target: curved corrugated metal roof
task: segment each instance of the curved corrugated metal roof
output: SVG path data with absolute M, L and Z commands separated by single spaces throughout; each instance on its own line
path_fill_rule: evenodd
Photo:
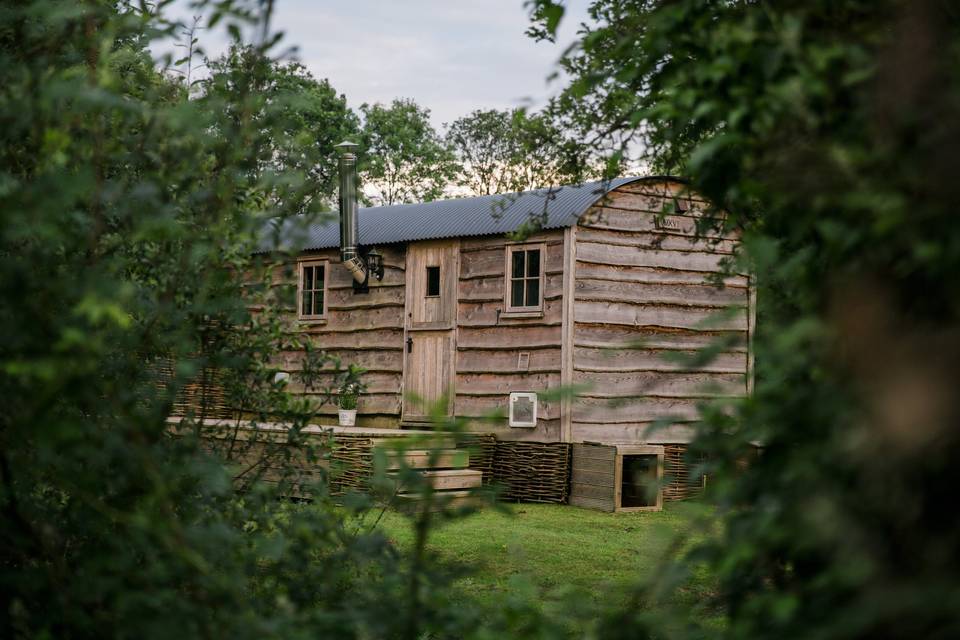
M 629 177 L 526 192 L 435 201 L 424 203 L 360 208 L 358 214 L 360 243 L 367 246 L 422 240 L 502 234 L 518 230 L 527 221 L 536 220 L 543 229 L 561 228 L 574 225 L 579 217 L 605 194 L 627 183 L 651 178 Z M 273 227 L 261 245 L 261 252 L 275 248 L 303 251 L 339 247 L 339 226 L 336 214 L 331 214 L 325 222 L 308 225 L 298 218 L 288 218 L 280 228 Z

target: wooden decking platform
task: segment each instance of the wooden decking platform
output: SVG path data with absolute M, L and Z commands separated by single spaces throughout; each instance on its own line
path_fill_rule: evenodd
M 306 434 L 327 435 L 345 435 L 380 439 L 400 437 L 421 436 L 453 435 L 449 432 L 435 430 L 415 429 L 356 427 L 345 427 L 337 425 L 311 424 L 304 428 L 301 432 Z M 218 427 L 229 428 L 254 429 L 264 432 L 285 432 L 289 431 L 289 425 L 275 422 L 255 422 L 248 420 L 239 420 L 215 418 L 210 418 L 203 421 L 204 427 Z M 181 417 L 171 417 L 166 421 L 171 425 L 178 425 L 187 420 Z
M 341 472 L 334 483 L 340 482 L 334 490 L 359 489 L 373 472 L 374 449 L 385 450 L 387 457 L 387 474 L 396 479 L 397 497 L 408 506 L 419 502 L 424 481 L 435 494 L 444 495 L 455 503 L 469 504 L 473 497 L 469 490 L 482 486 L 485 478 L 489 483 L 492 466 L 492 448 L 478 461 L 473 461 L 469 444 L 460 443 L 454 433 L 440 430 L 351 427 L 319 424 L 307 426 L 300 430 L 300 436 L 333 439 L 335 446 L 330 459 L 315 464 L 329 469 L 331 462 L 341 465 Z M 202 438 L 214 441 L 245 441 L 255 447 L 267 443 L 273 447 L 289 446 L 289 425 L 273 422 L 255 422 L 247 420 L 207 419 L 202 424 Z M 185 419 L 171 418 L 168 422 L 174 436 L 194 428 L 194 424 L 184 425 Z M 410 479 L 402 482 L 399 474 L 404 469 L 412 469 L 422 480 L 409 485 Z M 480 462 L 480 469 L 471 467 L 471 462 Z

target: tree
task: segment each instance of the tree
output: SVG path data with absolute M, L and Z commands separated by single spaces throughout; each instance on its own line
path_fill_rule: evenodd
M 348 108 L 345 96 L 337 93 L 327 79 L 317 80 L 297 61 L 284 62 L 273 60 L 250 45 L 233 45 L 223 57 L 210 63 L 211 75 L 204 83 L 204 89 L 212 98 L 219 94 L 229 95 L 241 89 L 256 97 L 253 113 L 233 113 L 228 110 L 224 115 L 231 118 L 248 117 L 269 129 L 269 139 L 264 141 L 256 168 L 259 175 L 299 176 L 296 182 L 276 181 L 274 195 L 289 212 L 326 211 L 335 208 L 338 179 L 336 144 L 359 136 L 359 118 Z
M 276 377 L 275 355 L 293 338 L 271 311 L 294 303 L 291 287 L 275 286 L 269 275 L 284 265 L 283 254 L 255 255 L 267 217 L 292 217 L 316 152 L 314 134 L 304 139 L 298 121 L 325 128 L 312 93 L 304 110 L 298 90 L 318 91 L 320 104 L 341 104 L 294 69 L 287 78 L 297 90 L 273 90 L 285 82 L 270 75 L 269 1 L 258 14 L 228 1 L 204 3 L 232 34 L 248 28 L 263 35 L 245 62 L 215 75 L 209 90 L 190 100 L 188 87 L 157 72 L 147 46 L 152 36 L 177 30 L 152 8 L 141 11 L 140 3 L 36 0 L 2 6 L 0 24 L 0 358 L 0 637 L 100 638 L 420 637 L 444 632 L 467 635 L 459 615 L 440 616 L 447 580 L 424 550 L 430 511 L 417 515 L 418 555 L 409 560 L 363 520 L 372 502 L 361 495 L 338 507 L 321 482 L 311 487 L 314 504 L 304 509 L 279 499 L 292 478 L 291 451 L 319 466 L 318 451 L 303 445 L 302 428 L 313 415 L 311 402 L 292 397 Z M 244 411 L 256 419 L 277 415 L 287 427 L 267 449 L 287 451 L 270 461 L 281 486 L 260 481 L 246 469 L 265 460 L 238 456 L 218 443 L 239 441 L 235 422 L 220 426 L 203 423 L 204 412 L 189 413 L 174 434 L 168 419 L 185 386 L 198 382 L 208 369 L 223 370 Z
M 453 155 L 430 123 L 428 110 L 417 105 L 413 100 L 393 100 L 390 106 L 363 104 L 360 109 L 363 116 L 362 143 L 363 150 L 361 174 L 367 185 L 374 190 L 373 200 L 380 205 L 430 201 L 440 197 L 454 175 L 455 168 Z
M 509 111 L 478 110 L 451 123 L 447 132 L 447 142 L 457 155 L 459 161 L 458 184 L 479 195 L 484 195 L 522 191 L 578 182 L 596 173 L 586 161 L 578 156 L 571 158 L 569 154 L 581 152 L 582 147 L 571 143 L 549 117 L 542 114 L 528 114 L 523 108 Z
M 954 597 L 960 590 L 960 524 L 949 487 L 958 486 L 958 362 L 960 358 L 960 222 L 955 150 L 960 134 L 960 17 L 954 4 L 935 0 L 740 2 L 596 0 L 579 42 L 560 63 L 572 81 L 552 107 L 564 124 L 577 129 L 584 144 L 640 140 L 654 166 L 690 176 L 690 186 L 729 214 L 706 221 L 740 229 L 744 240 L 738 267 L 752 269 L 761 308 L 755 344 L 757 383 L 752 397 L 725 410 L 705 404 L 695 449 L 710 456 L 711 487 L 723 535 L 694 552 L 719 579 L 718 598 L 726 637 L 952 637 L 960 632 Z M 533 36 L 552 38 L 565 10 L 558 2 L 533 2 Z M 638 610 L 610 619 L 610 638 L 658 628 L 651 610 Z M 762 442 L 762 454 L 752 456 L 752 442 Z

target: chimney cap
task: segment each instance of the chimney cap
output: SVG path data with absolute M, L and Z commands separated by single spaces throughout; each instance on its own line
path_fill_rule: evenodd
M 352 153 L 358 146 L 358 144 L 350 141 L 346 140 L 334 146 L 341 154 Z

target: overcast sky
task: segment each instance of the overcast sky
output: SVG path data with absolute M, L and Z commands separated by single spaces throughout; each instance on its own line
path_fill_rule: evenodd
M 365 102 L 388 102 L 397 97 L 411 98 L 431 110 L 434 123 L 439 126 L 475 109 L 527 106 L 538 109 L 561 85 L 546 82 L 560 53 L 574 38 L 579 24 L 585 19 L 587 0 L 570 0 L 557 45 L 533 41 L 524 34 L 529 22 L 523 0 L 277 0 L 273 28 L 285 33 L 284 44 L 298 47 L 297 57 L 317 78 L 328 78 L 337 91 L 345 94 L 353 109 Z M 200 37 L 211 58 L 223 51 L 227 40 L 221 32 L 203 32 Z M 191 15 L 188 9 L 180 8 L 181 15 Z

